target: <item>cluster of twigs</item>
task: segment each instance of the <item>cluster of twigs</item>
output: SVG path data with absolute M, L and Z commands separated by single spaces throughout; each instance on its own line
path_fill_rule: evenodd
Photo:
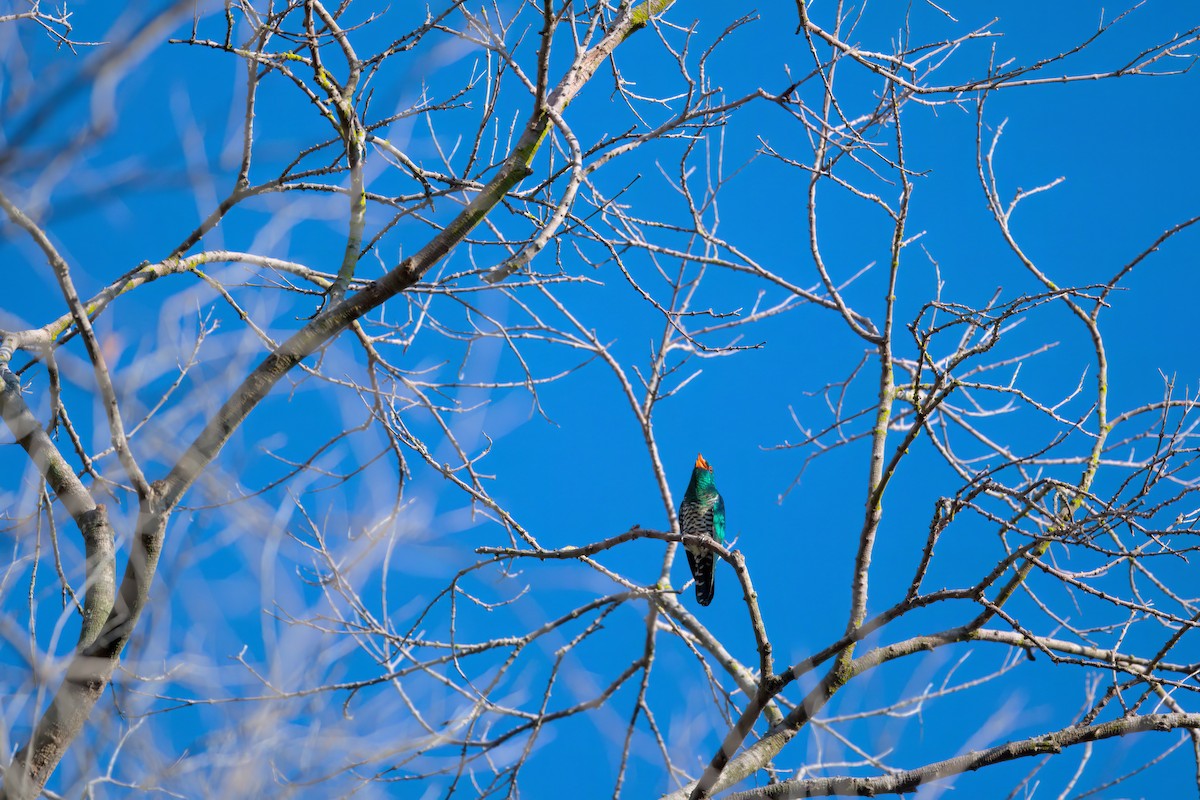
M 997 22 L 926 42 L 907 26 L 888 51 L 857 45 L 857 12 L 839 3 L 819 19 L 797 0 L 799 73 L 764 73 L 757 89 L 730 96 L 713 70 L 755 17 L 715 20 L 679 0 L 467 4 L 461 0 L 386 13 L 311 0 L 258 4 L 244 0 L 206 11 L 180 2 L 88 57 L 63 11 L 0 15 L 4 35 L 37 25 L 81 64 L 53 93 L 9 92 L 0 191 L 10 249 L 52 278 L 58 312 L 0 303 L 0 411 L 23 459 L 3 462 L 13 558 L 2 575 L 5 663 L 22 662 L 5 684 L 6 797 L 37 797 L 65 758 L 63 786 L 93 793 L 106 785 L 172 791 L 201 771 L 230 796 L 322 786 L 344 794 L 399 781 L 482 795 L 516 794 L 556 735 L 609 759 L 613 797 L 653 785 L 693 799 L 736 787 L 741 798 L 900 794 L 959 773 L 1155 729 L 1185 732 L 1200 764 L 1200 712 L 1191 711 L 1199 663 L 1183 654 L 1200 615 L 1181 564 L 1195 547 L 1195 399 L 1168 376 L 1158 399 L 1112 408 L 1103 318 L 1130 271 L 1200 218 L 1176 221 L 1140 254 L 1070 288 L 1022 248 L 1011 224 L 1019 204 L 1055 183 L 1003 197 L 995 162 L 1004 126 L 989 129 L 988 98 L 1030 86 L 1186 73 L 1200 39 L 1197 27 L 1135 52 L 1112 69 L 1074 71 L 1073 58 L 1122 28 L 1119 16 L 1060 54 L 1023 64 L 990 62 L 978 75 L 942 82 L 962 54 L 991 46 Z M 667 403 L 699 389 L 703 365 L 762 348 L 763 328 L 801 321 L 852 338 L 861 353 L 820 390 L 829 414 L 776 449 L 798 452 L 803 470 L 855 445 L 868 468 L 848 492 L 861 504 L 843 632 L 793 662 L 798 637 L 775 598 L 760 597 L 742 551 L 703 540 L 736 574 L 746 615 L 735 631 L 701 621 L 671 583 L 680 537 L 659 428 Z M 56 168 L 30 179 L 22 155 L 60 137 L 52 105 L 86 85 L 117 86 L 138 57 L 164 44 L 209 63 L 241 64 L 231 170 L 199 159 L 183 166 L 202 213 L 169 247 L 115 273 L 64 250 L 54 235 L 56 200 L 76 190 Z M 642 451 L 621 460 L 656 488 L 662 522 L 595 535 L 589 507 L 550 528 L 506 500 L 491 475 L 493 409 L 514 398 L 553 419 L 547 388 L 599 373 Z M 936 290 L 914 300 L 897 287 L 923 236 L 910 223 L 923 174 L 909 163 L 910 113 L 934 108 L 974 111 L 979 186 L 1024 289 L 972 305 Z M 966 689 L 1005 682 L 1027 660 L 1082 676 L 1086 701 L 1041 732 L 899 768 L 862 723 L 960 703 Z M 737 188 L 732 156 L 789 174 L 800 189 L 788 259 L 724 238 L 717 201 Z M 266 615 L 261 645 L 213 657 L 171 618 L 234 619 L 234 598 L 187 591 L 225 549 L 255 566 L 240 589 Z M 869 711 L 849 712 L 836 699 L 890 664 L 918 664 L 973 642 L 1003 649 L 995 668 L 973 678 L 909 688 Z M 885 237 L 886 265 L 848 269 L 830 254 L 820 205 L 831 192 L 851 198 Z M 1019 377 L 1055 348 L 1050 335 L 1021 340 L 1022 328 L 1064 309 L 1062 332 L 1088 355 L 1059 393 Z M 165 711 L 216 725 L 202 755 L 182 759 L 141 730 Z M 947 476 L 927 521 L 884 514 L 896 486 L 934 462 Z M 115 339 L 138 325 L 117 311 L 159 290 L 165 337 L 135 359 Z M 790 136 L 729 154 L 732 125 L 761 109 L 787 116 Z M 62 154 L 84 164 L 115 124 L 112 108 L 98 101 Z M 912 538 L 913 570 L 889 583 L 874 565 L 881 535 Z M 724 722 L 717 738 L 681 741 L 666 718 L 682 710 Z M 311 258 L 277 244 L 318 224 L 337 247 Z M 451 64 L 412 90 L 398 91 L 412 59 Z M 457 526 L 485 532 L 451 556 L 437 543 Z M 653 75 L 625 56 L 630 40 L 653 52 Z M 649 354 L 616 338 L 621 325 L 651 337 Z M 655 577 L 630 566 L 629 553 L 655 553 Z M 797 741 L 833 742 L 837 757 L 803 752 Z M 78 642 L 63 657 L 57 641 L 79 618 Z M 974 558 L 954 562 L 944 553 L 969 537 Z M 578 603 L 562 582 L 600 588 Z M 866 75 L 876 82 L 867 102 L 853 87 Z M 285 422 L 291 400 L 313 423 Z M 522 481 L 563 460 L 551 452 Z M 471 53 L 470 66 L 455 68 L 447 52 Z M 600 105 L 608 115 L 600 127 L 583 110 Z M 295 444 L 271 443 L 282 426 Z

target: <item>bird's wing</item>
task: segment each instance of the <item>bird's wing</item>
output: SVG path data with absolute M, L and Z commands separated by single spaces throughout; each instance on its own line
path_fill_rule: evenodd
M 718 494 L 717 498 L 712 511 L 713 531 L 713 536 L 717 542 L 724 544 L 725 540 L 725 508 L 723 498 Z

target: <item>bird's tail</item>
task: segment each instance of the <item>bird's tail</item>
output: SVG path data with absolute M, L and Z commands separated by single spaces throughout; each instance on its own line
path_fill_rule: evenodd
M 712 553 L 693 554 L 689 549 L 687 553 L 690 568 L 695 580 L 696 599 L 699 604 L 703 606 L 709 605 L 714 597 L 715 589 L 714 564 L 715 559 Z

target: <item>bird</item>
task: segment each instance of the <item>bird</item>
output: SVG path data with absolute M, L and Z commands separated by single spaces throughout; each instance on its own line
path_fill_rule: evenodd
M 725 540 L 725 508 L 723 498 L 716 488 L 712 468 L 704 458 L 702 454 L 698 454 L 691 478 L 679 508 L 679 520 L 680 532 L 685 535 L 709 537 L 722 545 Z M 714 572 L 714 553 L 702 547 L 685 543 L 689 565 L 695 581 L 696 597 L 698 603 L 703 606 L 709 605 L 713 598 L 715 589 Z

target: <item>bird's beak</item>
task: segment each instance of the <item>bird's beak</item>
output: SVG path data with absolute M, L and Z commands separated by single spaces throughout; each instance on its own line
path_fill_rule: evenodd
M 698 454 L 697 459 L 695 463 L 696 468 L 705 470 L 712 471 L 711 467 L 701 454 Z

